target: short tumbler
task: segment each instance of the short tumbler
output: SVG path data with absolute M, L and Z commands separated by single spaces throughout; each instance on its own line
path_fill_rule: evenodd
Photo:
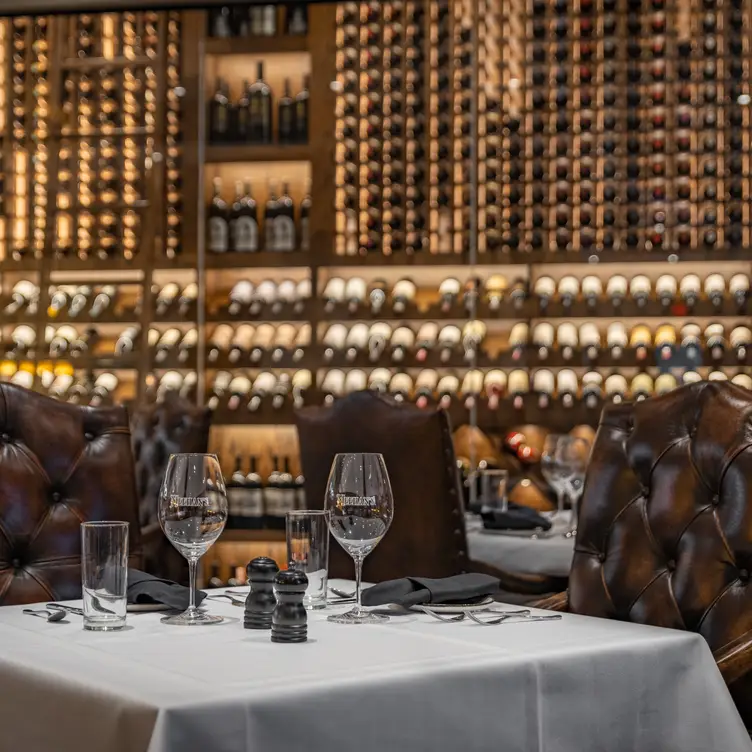
M 286 513 L 287 554 L 289 568 L 303 572 L 307 575 L 309 584 L 304 597 L 304 605 L 308 610 L 325 608 L 327 604 L 328 570 L 329 537 L 328 512 L 320 510 L 303 510 Z
M 100 631 L 117 630 L 125 627 L 127 599 L 128 522 L 89 522 L 81 524 L 82 559 L 83 619 L 84 629 Z

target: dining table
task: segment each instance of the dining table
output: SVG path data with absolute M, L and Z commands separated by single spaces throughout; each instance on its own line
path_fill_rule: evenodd
M 308 613 L 308 641 L 297 644 L 271 643 L 269 631 L 243 629 L 243 607 L 213 599 L 202 604 L 227 619 L 218 626 L 183 627 L 161 624 L 161 613 L 128 613 L 126 629 L 112 632 L 83 631 L 81 617 L 70 614 L 56 624 L 24 613 L 24 606 L 0 607 L 0 752 L 353 752 L 411 752 L 513 750 L 517 752 L 747 752 L 752 746 L 707 644 L 698 634 L 568 614 L 554 621 L 532 621 L 524 615 L 490 627 L 465 618 L 448 624 L 424 612 L 386 607 L 392 618 L 376 625 L 346 625 L 327 622 L 327 616 L 351 607 L 339 604 Z M 352 589 L 352 582 L 331 582 L 336 587 Z M 493 610 L 517 608 L 494 602 Z
M 486 530 L 479 515 L 466 514 L 466 532 L 469 556 L 472 560 L 484 562 L 507 572 L 543 575 L 554 577 L 568 577 L 574 552 L 575 540 L 574 536 L 567 537 L 565 533 L 569 527 L 569 513 L 553 519 L 552 530 Z

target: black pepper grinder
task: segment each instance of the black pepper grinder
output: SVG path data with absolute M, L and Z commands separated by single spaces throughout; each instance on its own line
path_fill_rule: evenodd
M 276 601 L 273 589 L 273 584 L 275 577 L 279 570 L 277 563 L 273 559 L 266 557 L 257 557 L 246 566 L 247 576 L 250 586 L 250 592 L 246 599 L 244 615 L 244 628 L 251 629 L 270 629 L 272 625 L 272 615 L 275 610 Z
M 276 596 L 277 604 L 272 616 L 271 637 L 272 642 L 287 643 L 297 643 L 307 641 L 307 615 L 303 602 L 304 597 L 308 584 L 308 579 L 305 573 L 294 570 L 279 571 L 274 579 L 274 592 Z

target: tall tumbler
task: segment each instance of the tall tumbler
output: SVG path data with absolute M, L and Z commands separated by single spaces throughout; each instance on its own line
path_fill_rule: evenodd
M 308 583 L 303 603 L 307 610 L 325 608 L 327 604 L 329 537 L 328 517 L 329 512 L 321 510 L 301 510 L 286 513 L 286 522 L 288 568 L 303 572 L 307 575 Z
M 86 630 L 105 631 L 122 629 L 126 625 L 128 540 L 129 522 L 87 522 L 81 524 L 81 531 L 83 610 L 83 625 Z

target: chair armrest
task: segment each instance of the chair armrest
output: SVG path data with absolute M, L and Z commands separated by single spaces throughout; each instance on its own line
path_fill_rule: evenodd
M 568 593 L 564 591 L 532 604 L 533 607 L 543 609 L 562 612 L 568 612 Z
M 748 631 L 718 650 L 713 652 L 720 671 L 727 685 L 731 684 L 752 670 L 752 631 Z
M 480 561 L 474 560 L 467 560 L 466 565 L 469 571 L 486 574 L 500 579 L 500 588 L 509 592 L 531 595 L 542 595 L 556 591 L 566 585 L 566 578 L 562 578 L 540 575 L 515 573 L 502 570 Z

